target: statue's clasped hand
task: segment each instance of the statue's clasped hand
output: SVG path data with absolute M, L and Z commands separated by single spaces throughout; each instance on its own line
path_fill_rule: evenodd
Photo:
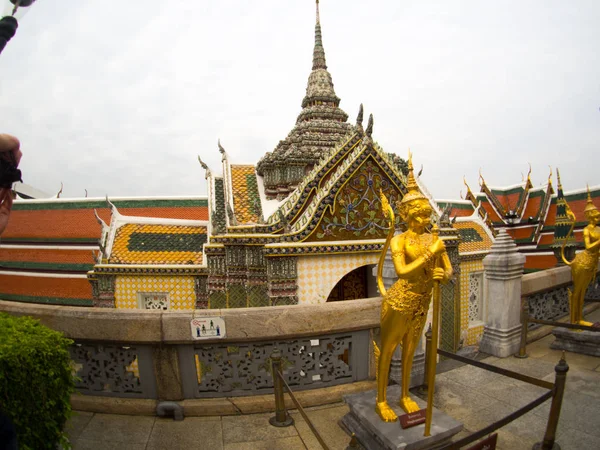
M 439 281 L 445 283 L 447 280 L 446 271 L 442 268 L 434 268 L 432 277 L 434 281 Z
M 444 243 L 440 238 L 430 245 L 429 250 L 432 253 L 437 256 L 440 255 L 446 251 Z

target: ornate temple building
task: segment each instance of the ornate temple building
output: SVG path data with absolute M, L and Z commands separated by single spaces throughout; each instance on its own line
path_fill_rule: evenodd
M 221 168 L 209 168 L 202 160 L 209 195 L 183 198 L 18 200 L 0 247 L 0 299 L 68 305 L 170 310 L 201 308 L 213 309 L 319 303 L 378 296 L 373 270 L 389 229 L 381 210 L 379 191 L 384 192 L 392 205 L 403 197 L 407 170 L 405 160 L 384 151 L 374 140 L 372 115 L 364 127 L 362 105 L 354 123 L 347 122 L 348 116 L 341 108 L 326 62 L 317 2 L 313 63 L 298 119 L 285 139 L 253 165 L 236 164 L 219 142 Z M 569 205 L 578 220 L 574 241 L 567 243 L 574 249 L 581 241 L 586 191 L 563 192 L 559 179 L 555 192 L 551 175 L 544 186 L 533 187 L 529 174 L 521 184 L 504 188 L 490 187 L 480 175 L 480 192 L 474 193 L 468 185 L 465 200 L 434 200 L 420 180 L 416 179 L 431 204 L 455 271 L 455 282 L 442 286 L 441 347 L 455 352 L 461 345 L 475 345 L 481 337 L 485 316 L 482 303 L 484 285 L 483 262 L 500 228 L 506 228 L 527 258 L 526 271 L 556 266 L 555 250 L 563 243 L 570 225 L 566 213 Z M 600 208 L 600 187 L 590 189 L 593 200 Z
M 346 122 L 348 116 L 340 108 L 326 64 L 317 4 L 313 64 L 301 110 L 295 125 L 287 137 L 261 159 L 256 166 L 235 164 L 219 142 L 222 166 L 218 172 L 201 163 L 205 170 L 208 187 L 208 222 L 187 223 L 181 220 L 151 221 L 123 214 L 113 206 L 110 224 L 103 223 L 102 251 L 89 276 L 98 305 L 120 307 L 147 307 L 151 304 L 169 307 L 226 308 L 326 302 L 375 295 L 374 279 L 365 266 L 376 263 L 387 229 L 381 210 L 379 195 L 381 189 L 392 201 L 401 199 L 404 187 L 401 159 L 386 153 L 372 140 L 373 118 L 364 130 L 362 106 L 355 125 Z M 165 285 L 164 277 L 180 280 Z M 141 248 L 157 250 L 161 245 L 160 251 L 148 253 Z

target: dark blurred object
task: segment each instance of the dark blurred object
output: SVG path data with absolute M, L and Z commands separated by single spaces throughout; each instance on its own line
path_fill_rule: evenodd
M 18 22 L 30 8 L 30 6 L 37 0 L 0 0 L 0 16 L 4 16 L 0 20 L 0 54 L 7 43 L 16 33 L 18 26 Z
M 17 20 L 11 16 L 7 16 L 0 19 L 0 54 L 4 48 L 9 40 L 14 36 L 18 27 Z
M 8 417 L 1 412 L 0 413 L 0 450 L 18 450 L 17 435 L 13 425 Z
M 15 163 L 7 161 L 1 158 L 0 159 L 0 188 L 6 188 L 10 189 L 14 183 L 18 181 L 22 182 L 22 175 L 21 170 L 18 169 Z

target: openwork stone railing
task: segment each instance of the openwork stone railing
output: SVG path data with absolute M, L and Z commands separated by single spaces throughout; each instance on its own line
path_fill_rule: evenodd
M 569 290 L 572 289 L 571 268 L 566 266 L 528 274 L 523 276 L 522 292 L 521 295 L 527 301 L 529 313 L 529 318 L 554 321 L 569 315 Z M 600 301 L 600 292 L 599 279 L 598 275 L 594 282 L 590 284 L 586 294 L 586 301 Z M 540 326 L 539 324 L 529 323 L 529 329 L 536 328 Z
M 373 376 L 370 345 L 374 329 L 379 326 L 380 299 L 374 298 L 319 305 L 303 305 L 225 310 L 199 310 L 186 312 L 130 310 L 116 310 L 40 305 L 0 301 L 0 311 L 35 317 L 44 324 L 63 333 L 75 341 L 71 352 L 79 380 L 76 387 L 83 395 L 166 400 L 241 396 L 271 393 L 273 386 L 270 357 L 275 346 L 282 352 L 284 375 L 289 385 L 298 390 L 318 388 L 364 380 Z M 221 316 L 226 324 L 226 338 L 209 341 L 195 341 L 191 335 L 190 320 L 204 317 Z
M 75 386 L 80 393 L 88 395 L 115 396 L 142 398 L 156 398 L 156 385 L 152 368 L 152 352 L 151 347 L 142 345 L 128 346 L 109 344 L 85 343 L 76 342 L 71 349 L 71 356 L 75 364 L 78 380 Z
M 279 348 L 282 355 L 284 377 L 289 385 L 297 390 L 318 388 L 367 379 L 368 375 L 369 330 L 362 330 L 357 332 L 318 336 L 289 340 L 252 343 L 207 345 L 182 348 L 180 353 L 185 398 L 194 398 L 264 394 L 273 392 L 273 382 L 270 356 L 275 348 Z

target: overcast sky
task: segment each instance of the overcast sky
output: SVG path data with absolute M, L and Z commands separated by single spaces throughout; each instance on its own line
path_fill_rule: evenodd
M 54 194 L 64 181 L 63 197 L 104 196 L 198 195 L 206 193 L 204 175 L 195 157 L 199 154 L 214 169 L 220 171 L 219 138 L 234 162 L 254 163 L 288 134 L 295 123 L 311 67 L 314 38 L 314 0 L 136 0 L 127 2 L 112 0 L 38 0 L 21 22 L 18 32 L 0 56 L 0 131 L 20 137 L 24 152 L 22 167 L 25 183 Z M 463 174 L 475 190 L 480 169 L 491 187 L 518 184 L 531 162 L 534 185 L 545 182 L 550 166 L 559 168 L 566 191 L 600 183 L 600 4 L 597 0 L 476 1 L 322 0 L 320 7 L 327 63 L 343 108 L 354 122 L 361 101 L 375 119 L 374 137 L 385 150 L 405 156 L 410 146 L 416 166 L 424 165 L 423 180 L 436 198 L 459 198 Z

